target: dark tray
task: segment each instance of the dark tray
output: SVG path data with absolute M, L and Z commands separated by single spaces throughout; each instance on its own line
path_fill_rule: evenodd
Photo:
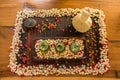
M 63 16 L 65 17 L 61 17 L 56 20 L 56 17 L 37 18 L 36 17 L 34 18 L 37 22 L 37 24 L 40 24 L 42 28 L 45 25 L 41 25 L 44 20 L 44 24 L 55 23 L 57 25 L 56 28 L 51 29 L 47 29 L 41 32 L 39 32 L 39 30 L 34 27 L 35 28 L 28 28 L 23 26 L 23 28 L 25 31 L 25 33 L 23 34 L 21 34 L 21 40 L 24 42 L 21 44 L 25 45 L 26 43 L 28 44 L 30 49 L 24 49 L 20 48 L 19 53 L 25 52 L 27 53 L 31 53 L 26 55 L 28 55 L 29 58 L 30 56 L 30 61 L 25 63 L 31 65 L 35 63 L 40 64 L 56 64 L 54 65 L 61 64 L 65 64 L 66 66 L 73 65 L 79 65 L 83 64 L 87 65 L 89 63 L 90 65 L 92 59 L 93 61 L 93 62 L 97 63 L 100 57 L 100 52 L 99 47 L 101 47 L 101 45 L 99 43 L 99 37 L 100 37 L 98 29 L 99 29 L 98 23 L 95 23 L 94 20 L 95 17 L 91 17 L 93 21 L 93 25 L 90 30 L 84 33 L 77 32 L 73 27 L 72 22 L 72 17 Z M 52 58 L 46 59 L 42 59 L 38 57 L 35 51 L 34 44 L 35 40 L 44 39 L 50 39 L 48 38 L 55 39 L 72 38 L 78 38 L 83 40 L 84 46 L 84 56 L 80 58 L 72 59 L 68 59 L 64 58 L 56 59 Z M 96 53 L 92 55 L 92 57 L 90 56 L 91 52 L 92 52 Z M 20 59 L 18 59 L 18 62 L 21 63 Z M 25 37 L 29 38 L 26 41 Z M 95 26 L 97 27 L 94 27 Z

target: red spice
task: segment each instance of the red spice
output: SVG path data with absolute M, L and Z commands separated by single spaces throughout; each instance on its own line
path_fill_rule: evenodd
M 37 40 L 35 40 L 34 43 L 35 45 L 37 42 Z
M 27 18 L 23 18 L 24 22 L 26 19 Z
M 94 56 L 92 56 L 92 59 L 94 59 Z
M 40 59 L 44 60 L 44 56 Z
M 76 64 L 75 68 L 79 68 L 78 64 L 77 66 Z
M 31 70 L 31 68 L 28 68 L 28 70 Z
M 67 41 L 63 43 L 66 45 L 68 45 L 68 41 Z
M 19 32 L 22 32 L 22 29 L 20 29 Z
M 38 63 L 34 63 L 34 65 L 36 68 L 39 64 Z
M 32 76 L 36 76 L 33 74 L 32 72 Z
M 93 46 L 93 42 L 91 41 L 90 40 L 90 45 Z
M 58 63 L 57 59 L 55 62 L 56 63 Z
M 61 29 L 62 32 L 64 32 L 64 29 Z
M 52 55 L 54 55 L 54 52 L 52 52 Z
M 19 77 L 24 77 L 24 74 L 23 74 Z
M 28 57 L 27 60 L 28 61 L 31 59 Z
M 101 45 L 105 46 L 108 44 L 105 43 Z
M 8 71 L 12 72 L 11 71 L 11 68 L 9 67 L 8 66 Z
M 94 25 L 96 24 L 92 24 L 92 27 L 96 26 Z
M 22 44 L 18 43 L 18 47 L 20 47 L 20 45 Z
M 29 37 L 25 37 L 26 41 L 28 38 Z
M 53 41 L 52 46 L 55 46 L 55 43 Z
M 34 27 L 38 29 L 40 27 L 38 25 Z
M 96 59 L 99 60 L 99 58 Z
M 44 21 L 42 21 L 42 26 L 44 23 Z
M 92 36 L 93 35 L 96 33 L 92 32 Z
M 99 69 L 101 68 L 97 66 L 96 68 Z
M 108 68 L 107 67 L 107 65 L 104 65 L 104 69 Z
M 107 36 L 105 39 L 108 40 Z
M 72 30 L 69 30 L 69 32 L 72 32 Z
M 27 59 L 26 57 L 21 57 L 23 63 L 26 63 Z
M 75 42 L 75 39 L 73 39 L 73 42 Z
M 62 19 L 60 19 L 59 21 L 61 24 L 62 20 Z
M 58 20 L 58 15 L 54 18 L 57 20 Z
M 83 70 L 82 68 L 81 72 L 85 72 L 84 68 Z
M 89 57 L 92 57 L 92 54 L 90 52 Z
M 52 64 L 52 68 L 56 67 L 54 66 L 56 65 Z
M 93 34 L 95 33 L 92 33 L 92 38 L 93 38 L 97 37 Z
M 53 28 L 51 23 L 49 23 L 47 27 L 48 29 L 52 29 Z
M 79 53 L 80 55 L 82 52 L 82 50 L 80 50 Z
M 26 66 L 25 64 L 21 64 L 20 68 L 21 66 L 22 68 Z
M 25 44 L 25 47 L 28 48 L 29 47 L 28 44 Z
M 84 63 L 84 60 L 81 60 L 82 63 Z
M 72 56 L 72 54 L 67 52 L 67 56 L 70 57 Z
M 71 57 L 73 55 L 69 54 L 68 57 Z
M 77 52 L 77 55 L 81 55 L 82 54 L 79 50 L 79 52 Z
M 96 64 L 92 64 L 92 69 L 94 69 L 95 65 Z
M 23 49 L 26 47 L 22 46 L 22 50 Z
M 26 68 L 24 72 L 27 72 Z

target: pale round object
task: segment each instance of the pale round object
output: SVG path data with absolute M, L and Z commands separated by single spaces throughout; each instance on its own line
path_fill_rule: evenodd
M 82 32 L 83 33 L 89 30 L 92 24 L 92 21 L 90 17 L 87 18 L 83 16 L 80 16 L 85 14 L 79 14 L 77 15 L 74 17 L 73 16 L 72 22 L 73 26 L 78 32 Z

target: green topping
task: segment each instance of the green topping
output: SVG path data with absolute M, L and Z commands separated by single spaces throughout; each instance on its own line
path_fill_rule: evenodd
M 96 50 L 96 53 L 98 53 L 98 50 Z
M 27 27 L 35 27 L 37 22 L 33 19 L 31 18 L 27 18 L 24 22 L 24 26 Z
M 79 52 L 80 48 L 80 45 L 76 43 L 71 43 L 69 49 L 70 47 L 70 51 L 74 53 L 75 53 Z
M 89 40 L 86 41 L 89 42 Z
M 45 41 L 44 41 L 40 43 L 39 48 L 42 52 L 48 51 L 49 49 L 49 44 Z
M 65 50 L 65 46 L 64 43 L 60 42 L 58 42 L 55 46 L 56 51 L 61 53 L 62 52 Z

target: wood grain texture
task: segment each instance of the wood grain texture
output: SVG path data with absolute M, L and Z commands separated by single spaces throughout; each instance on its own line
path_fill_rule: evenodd
M 120 79 L 108 78 L 91 78 L 87 77 L 89 78 L 83 77 L 28 77 L 30 78 L 26 77 L 24 78 L 18 77 L 14 77 L 10 78 L 4 78 L 0 79 L 1 80 L 120 80 Z
M 108 78 L 108 80 L 112 80 L 114 79 L 109 79 L 108 77 L 113 78 L 116 80 L 118 78 L 120 78 L 120 57 L 119 59 L 120 51 L 119 53 L 120 49 L 120 9 L 119 11 L 120 5 L 120 0 L 2 0 L 4 1 L 0 1 L 0 38 L 0 80 L 10 80 L 17 79 L 15 80 L 20 80 L 23 78 L 17 77 L 17 75 L 16 74 L 9 72 L 7 66 L 9 63 L 9 56 L 10 48 L 9 48 L 11 44 L 12 38 L 14 31 L 13 31 L 16 15 L 17 11 L 19 11 L 27 7 L 34 9 L 43 9 L 60 8 L 81 8 L 88 7 L 97 8 L 103 10 L 106 16 L 107 34 L 109 41 L 109 56 L 111 68 L 110 69 L 106 74 L 98 76 L 95 78 L 91 76 L 90 78 L 80 77 L 79 78 L 77 74 L 75 77 L 71 76 L 70 78 L 65 76 L 61 77 L 53 77 L 41 77 L 39 78 L 43 80 L 47 80 L 49 79 L 53 80 L 58 78 L 58 80 L 64 79 L 63 80 L 69 79 L 74 80 L 79 80 L 80 78 L 83 80 L 103 80 L 107 80 L 106 78 Z M 29 77 L 23 79 L 27 80 L 30 80 L 39 79 L 38 77 L 33 77 L 35 78 Z M 101 77 L 103 78 L 100 78 Z

